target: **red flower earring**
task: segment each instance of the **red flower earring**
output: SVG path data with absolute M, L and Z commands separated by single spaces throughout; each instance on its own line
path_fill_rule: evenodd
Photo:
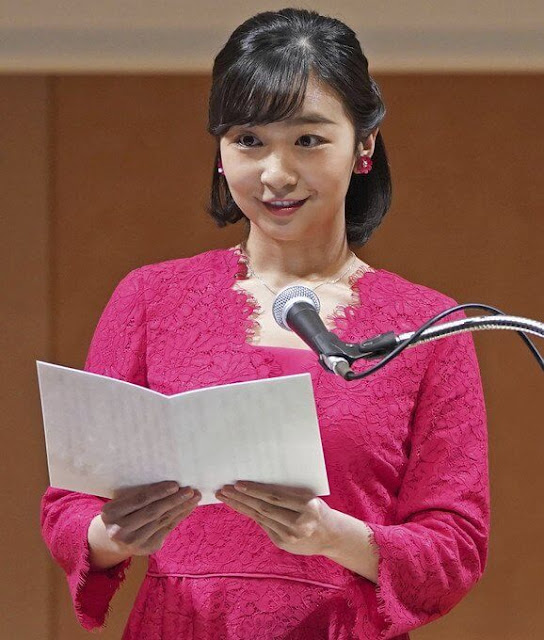
M 361 155 L 358 159 L 355 172 L 358 174 L 367 174 L 371 171 L 372 167 L 372 161 L 371 157 L 365 155 Z
M 219 159 L 217 165 L 217 170 L 219 174 L 224 174 L 224 171 L 222 165 L 221 159 Z

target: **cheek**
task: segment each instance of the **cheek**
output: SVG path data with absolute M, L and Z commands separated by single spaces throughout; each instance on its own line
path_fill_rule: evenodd
M 252 218 L 254 208 L 259 205 L 256 201 L 259 197 L 259 184 L 258 177 L 252 176 L 249 172 L 241 170 L 239 166 L 236 168 L 231 168 L 228 172 L 228 176 L 227 183 L 232 197 L 236 204 L 244 213 L 247 217 Z
M 245 167 L 239 163 L 232 162 L 234 163 L 229 163 L 226 172 L 228 176 L 227 182 L 232 194 L 238 193 L 243 197 L 251 194 L 255 194 L 256 185 L 258 184 L 258 175 L 254 168 Z
M 325 164 L 320 165 L 319 170 L 308 176 L 309 184 L 316 193 L 321 196 L 336 199 L 344 197 L 348 187 L 351 176 L 349 166 L 347 167 L 341 162 Z
M 304 172 L 306 179 L 316 186 L 318 191 L 335 191 L 342 188 L 349 183 L 351 171 L 352 158 L 347 155 L 344 149 L 339 150 L 335 149 L 331 149 L 324 153 L 318 155 L 307 164 L 307 168 Z

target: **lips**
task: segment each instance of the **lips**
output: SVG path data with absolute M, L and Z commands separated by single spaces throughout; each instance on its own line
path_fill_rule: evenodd
M 289 205 L 280 206 L 274 205 L 269 202 L 263 202 L 264 206 L 271 212 L 277 215 L 283 215 L 281 216 L 289 215 L 294 212 L 301 208 L 308 198 L 307 199 L 295 201 L 297 200 L 290 201 Z
M 265 201 L 266 204 L 274 205 L 278 205 L 282 204 L 285 206 L 292 206 L 296 204 L 302 203 L 305 199 L 288 199 L 280 200 L 282 199 L 279 199 L 275 200 Z

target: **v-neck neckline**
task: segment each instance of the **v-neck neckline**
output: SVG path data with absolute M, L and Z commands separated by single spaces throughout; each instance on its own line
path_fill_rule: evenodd
M 244 346 L 253 349 L 287 351 L 307 353 L 315 358 L 317 356 L 314 351 L 309 348 L 299 347 L 288 347 L 276 345 L 269 345 L 249 342 L 248 338 L 255 334 L 255 330 L 258 325 L 258 317 L 262 312 L 262 308 L 252 294 L 241 287 L 236 287 L 237 281 L 243 279 L 247 276 L 247 266 L 244 255 L 238 247 L 232 247 L 227 250 L 235 257 L 232 276 L 231 289 L 245 298 L 246 302 L 253 310 L 249 317 L 251 324 L 250 328 L 245 331 L 243 338 Z M 360 266 L 349 278 L 349 284 L 352 291 L 352 302 L 346 305 L 339 304 L 334 309 L 332 313 L 327 316 L 324 322 L 328 329 L 334 332 L 341 339 L 347 341 L 345 335 L 349 329 L 348 325 L 342 328 L 338 326 L 339 321 L 349 322 L 349 317 L 364 306 L 364 299 L 362 293 L 365 285 L 369 285 L 373 275 L 379 274 L 383 270 L 372 268 L 365 264 Z

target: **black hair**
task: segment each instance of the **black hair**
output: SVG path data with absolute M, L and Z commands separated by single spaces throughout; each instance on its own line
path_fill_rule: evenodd
M 209 106 L 208 132 L 215 137 L 218 143 L 213 170 L 211 194 L 207 211 L 221 228 L 246 217 L 233 199 L 224 175 L 218 173 L 219 140 L 234 124 L 262 125 L 288 118 L 300 109 L 304 100 L 308 79 L 311 73 L 332 88 L 340 98 L 355 130 L 354 148 L 379 126 L 386 112 L 378 86 L 368 72 L 368 63 L 354 31 L 339 20 L 306 9 L 286 8 L 275 12 L 269 11 L 256 14 L 237 27 L 214 60 Z M 391 203 L 391 177 L 382 135 L 379 131 L 375 143 L 372 170 L 367 174 L 353 174 L 345 197 L 346 234 L 348 243 L 355 246 L 363 246 L 381 222 Z

